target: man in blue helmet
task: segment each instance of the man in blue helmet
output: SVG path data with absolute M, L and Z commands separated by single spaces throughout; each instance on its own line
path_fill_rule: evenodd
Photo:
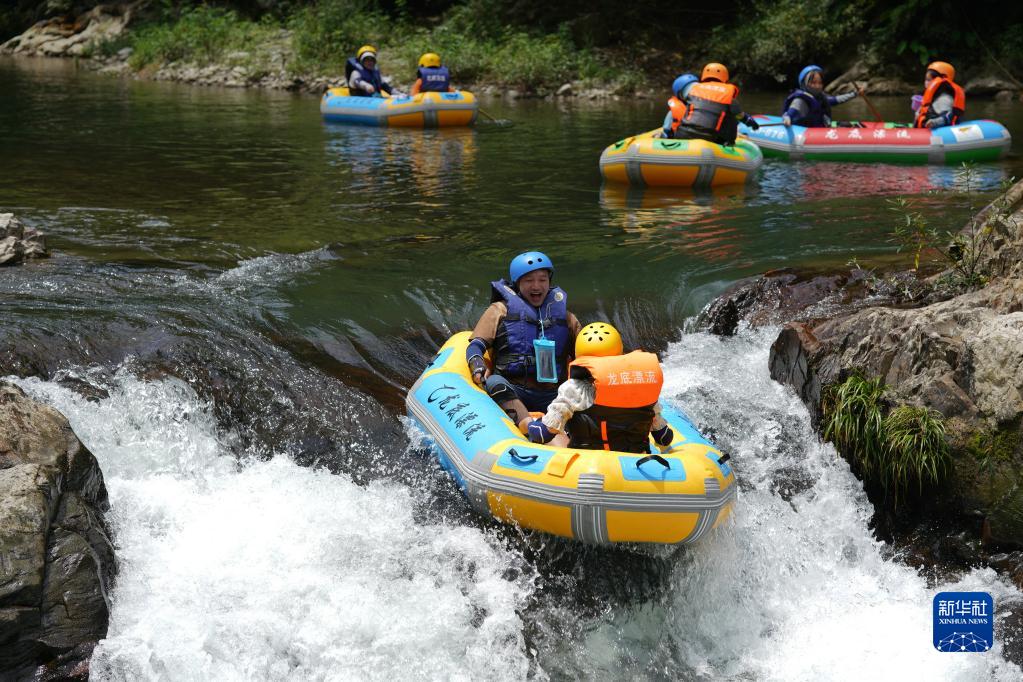
M 783 105 L 782 123 L 786 126 L 797 125 L 808 127 L 831 127 L 831 108 L 855 98 L 863 90 L 855 90 L 835 96 L 824 93 L 822 68 L 816 65 L 810 65 L 801 70 L 798 80 L 798 87 L 789 94 Z
M 483 387 L 517 424 L 528 417 L 530 411 L 544 412 L 557 394 L 557 387 L 567 376 L 567 363 L 581 325 L 576 317 L 567 310 L 567 296 L 563 290 L 550 284 L 555 268 L 546 255 L 536 250 L 517 255 L 510 263 L 508 279 L 491 282 L 492 302 L 474 328 L 465 356 L 475 383 Z M 489 349 L 492 353 L 493 369 L 488 368 L 483 356 Z

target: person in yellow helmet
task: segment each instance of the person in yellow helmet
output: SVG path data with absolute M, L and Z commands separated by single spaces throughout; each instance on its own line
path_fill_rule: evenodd
M 450 84 L 450 75 L 447 67 L 443 66 L 439 55 L 435 53 L 425 53 L 420 57 L 417 70 L 417 78 L 409 93 L 413 95 L 423 92 L 452 92 L 453 89 Z
M 346 64 L 345 70 L 350 95 L 366 97 L 382 96 L 382 93 L 392 94 L 392 86 L 386 82 L 377 67 L 377 49 L 371 45 L 365 45 L 359 48 L 355 58 L 349 58 Z
M 623 344 L 619 332 L 609 323 L 599 322 L 584 326 L 577 336 L 575 344 L 575 358 L 569 366 L 569 378 L 558 388 L 558 394 L 542 417 L 520 422 L 520 429 L 533 442 L 591 449 L 602 449 L 622 452 L 649 453 L 649 435 L 660 445 L 669 445 L 674 438 L 673 432 L 661 415 L 660 394 L 663 382 L 661 367 L 655 354 L 638 350 L 623 355 Z
M 738 130 L 740 120 L 755 131 L 760 126 L 749 114 L 745 113 L 738 100 L 739 88 L 729 82 L 728 68 L 719 63 L 708 63 L 703 69 L 700 80 L 687 88 L 685 107 L 673 109 L 670 133 L 676 139 L 702 139 L 724 145 L 734 145 Z

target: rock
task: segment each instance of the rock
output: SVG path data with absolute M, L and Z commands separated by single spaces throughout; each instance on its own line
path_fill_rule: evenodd
M 1005 103 L 1015 101 L 1019 95 L 1019 93 L 1015 91 L 1011 90 L 1001 90 L 995 94 L 994 98 L 996 102 Z
M 16 386 L 0 381 L 0 556 L 0 675 L 2 679 L 27 677 L 35 668 L 62 656 L 69 671 L 77 669 L 91 651 L 91 645 L 106 635 L 109 609 L 107 594 L 116 569 L 113 548 L 103 514 L 108 510 L 107 494 L 97 461 L 76 437 L 66 419 L 55 410 L 30 399 Z M 80 651 L 78 661 L 72 652 Z
M 983 288 L 915 308 L 876 306 L 848 309 L 827 319 L 788 323 L 773 344 L 770 356 L 771 377 L 792 387 L 807 404 L 815 418 L 819 416 L 822 387 L 843 380 L 853 369 L 883 381 L 894 402 L 928 407 L 939 411 L 950 425 L 954 452 L 953 495 L 965 510 L 981 510 L 992 541 L 1023 546 L 1023 276 L 1023 208 L 1012 214 L 1008 209 L 1023 202 L 1023 182 L 1019 182 L 971 222 L 991 232 L 991 247 L 981 255 L 980 264 L 992 280 Z M 733 299 L 737 314 L 742 314 L 741 299 Z
M 121 49 L 115 54 L 118 60 L 124 61 L 130 58 L 134 52 L 134 49 L 131 47 L 125 47 Z
M 13 213 L 0 213 L 0 238 L 5 237 L 14 237 L 20 240 L 24 237 L 24 228 L 21 222 L 17 219 Z
M 95 44 L 111 39 L 121 34 L 132 19 L 137 3 L 100 4 L 70 22 L 61 17 L 40 21 L 21 34 L 0 45 L 0 54 L 8 53 L 36 56 L 81 56 Z
M 556 94 L 558 97 L 571 96 L 573 93 L 573 87 L 572 83 L 565 83 L 557 89 Z
M 510 89 L 506 91 L 506 96 L 510 99 L 517 99 L 521 97 L 521 92 L 515 89 Z
M 33 228 L 25 228 L 13 213 L 0 213 L 0 266 L 7 265 L 15 265 L 29 258 L 43 258 L 49 255 L 46 249 L 44 234 Z
M 0 239 L 0 266 L 7 265 L 14 265 L 20 263 L 24 256 L 24 247 L 21 241 L 12 236 Z
M 963 87 L 965 92 L 970 95 L 977 96 L 993 96 L 1002 91 L 1014 91 L 1018 92 L 1020 88 L 1019 84 L 995 76 L 989 75 L 974 78 L 969 80 Z

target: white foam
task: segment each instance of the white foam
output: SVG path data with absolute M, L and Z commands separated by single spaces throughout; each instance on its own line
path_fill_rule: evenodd
M 120 565 L 108 638 L 97 648 L 92 665 L 93 677 L 104 680 L 174 679 L 179 680 L 297 680 L 415 678 L 428 679 L 523 678 L 528 668 L 518 610 L 532 589 L 530 583 L 504 579 L 503 572 L 518 560 L 490 536 L 475 528 L 417 524 L 413 518 L 413 490 L 386 482 L 359 487 L 346 477 L 300 467 L 284 457 L 236 465 L 207 411 L 187 385 L 173 379 L 146 383 L 119 373 L 109 399 L 91 403 L 53 383 L 19 379 L 22 388 L 60 409 L 103 466 L 112 504 L 111 517 Z
M 932 647 L 932 599 L 941 590 L 991 591 L 997 605 L 1023 600 L 1019 591 L 989 569 L 971 571 L 957 584 L 928 587 L 925 578 L 906 565 L 885 558 L 867 526 L 872 510 L 862 488 L 832 446 L 819 443 L 810 430 L 806 410 L 792 392 L 770 380 L 767 368 L 768 348 L 776 329 L 729 339 L 693 333 L 671 348 L 666 364 L 666 395 L 681 395 L 691 415 L 717 424 L 733 455 L 738 476 L 754 489 L 740 493 L 733 524 L 695 547 L 675 572 L 666 628 L 684 661 L 710 678 L 734 677 L 777 680 L 824 680 L 939 679 L 943 680 L 1020 679 L 1021 669 L 1001 658 L 999 642 L 990 653 L 969 655 L 939 653 Z M 788 502 L 773 488 L 783 477 L 800 489 Z

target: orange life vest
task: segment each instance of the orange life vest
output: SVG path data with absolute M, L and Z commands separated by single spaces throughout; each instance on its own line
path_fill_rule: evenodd
M 642 453 L 647 452 L 649 432 L 654 418 L 654 406 L 658 400 L 663 383 L 663 374 L 656 355 L 648 352 L 635 351 L 625 355 L 606 357 L 583 356 L 575 359 L 570 365 L 586 368 L 592 376 L 596 392 L 593 406 L 576 415 L 568 426 L 573 446 Z
M 684 117 L 686 108 L 686 104 L 676 97 L 674 96 L 668 100 L 668 104 L 672 119 L 671 130 L 674 132 Z
M 713 133 L 720 132 L 730 112 L 730 106 L 738 96 L 739 90 L 735 85 L 728 83 L 722 83 L 715 81 L 694 83 L 690 88 L 687 97 L 688 102 L 682 119 L 677 122 L 673 121 L 673 130 L 677 128 L 679 124 Z
M 925 91 L 913 127 L 921 128 L 925 127 L 932 102 L 942 88 L 947 85 L 953 92 L 953 109 L 950 124 L 954 125 L 958 122 L 960 117 L 965 111 L 965 94 L 962 88 L 953 81 L 941 76 L 932 79 L 931 85 Z

